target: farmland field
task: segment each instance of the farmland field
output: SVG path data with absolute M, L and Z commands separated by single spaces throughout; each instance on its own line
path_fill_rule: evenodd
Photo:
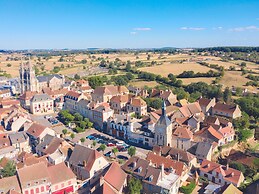
M 215 78 L 207 78 L 204 77 L 200 78 L 189 78 L 179 79 L 183 81 L 183 85 L 186 85 L 197 82 L 204 82 L 208 84 L 211 84 L 214 79 L 215 81 Z
M 199 72 L 203 73 L 207 72 L 212 69 L 205 66 L 203 66 L 195 62 L 185 62 L 183 63 L 164 63 L 163 65 L 159 65 L 150 67 L 144 67 L 139 69 L 139 70 L 151 73 L 160 74 L 161 76 L 168 77 L 166 76 L 170 73 L 177 75 L 183 72 L 184 71 L 194 71 L 195 73 Z

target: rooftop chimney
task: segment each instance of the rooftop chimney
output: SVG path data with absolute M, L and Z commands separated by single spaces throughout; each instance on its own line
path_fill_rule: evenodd
M 83 162 L 83 166 L 86 167 L 87 163 L 85 159 Z
M 163 180 L 164 176 L 164 164 L 162 162 L 161 167 L 161 180 Z

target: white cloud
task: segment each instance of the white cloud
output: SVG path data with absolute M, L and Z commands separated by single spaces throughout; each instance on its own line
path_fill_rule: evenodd
M 216 30 L 222 30 L 224 28 L 220 26 L 218 27 L 214 27 L 211 29 Z
M 248 31 L 259 31 L 259 27 L 255 26 L 247 26 L 245 27 L 239 27 L 228 29 L 231 31 L 237 32 Z
M 198 31 L 205 30 L 205 28 L 197 27 L 182 27 L 179 29 L 184 30 L 189 30 Z
M 150 31 L 152 29 L 150 28 L 145 27 L 143 28 L 135 28 L 132 30 L 137 31 Z
M 133 31 L 129 33 L 132 35 L 136 35 L 138 33 Z
M 256 18 L 256 20 L 259 20 L 259 18 Z

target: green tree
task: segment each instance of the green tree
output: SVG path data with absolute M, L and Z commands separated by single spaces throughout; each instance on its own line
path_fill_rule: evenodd
M 72 140 L 75 138 L 75 134 L 73 133 L 72 132 L 70 136 Z
M 85 129 L 87 126 L 87 122 L 84 121 L 80 121 L 79 126 L 83 129 Z
M 131 157 L 135 155 L 136 153 L 136 147 L 132 146 L 131 145 L 128 149 L 128 153 Z
M 116 159 L 116 153 L 118 152 L 118 148 L 114 148 L 113 147 L 112 152 L 114 155 Z
M 231 101 L 232 93 L 228 87 L 226 88 L 225 89 L 223 94 L 223 98 L 226 103 L 229 103 Z
M 16 167 L 14 162 L 12 161 L 8 161 L 7 164 L 3 167 L 4 168 L 0 170 L 0 174 L 4 177 L 7 177 L 14 176 L 16 172 Z
M 83 116 L 81 114 L 77 113 L 75 113 L 74 116 L 75 117 L 74 120 L 77 121 L 83 121 Z
M 101 144 L 99 148 L 102 152 L 104 152 L 106 148 L 106 145 L 105 144 Z
M 80 79 L 80 75 L 76 74 L 74 75 L 74 79 L 79 80 Z
M 94 140 L 92 143 L 93 146 L 96 146 L 97 142 Z
M 129 180 L 128 184 L 129 192 L 131 194 L 140 194 L 142 189 L 142 185 L 141 181 L 133 177 L 132 176 Z
M 81 138 L 80 141 L 82 143 L 86 142 L 85 141 L 85 138 Z
M 238 140 L 241 142 L 246 142 L 248 138 L 252 137 L 253 135 L 253 131 L 246 129 L 239 129 L 238 132 Z
M 63 129 L 62 132 L 65 136 L 67 133 L 67 129 Z

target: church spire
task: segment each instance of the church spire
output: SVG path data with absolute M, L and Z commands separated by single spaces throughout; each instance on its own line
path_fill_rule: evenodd
M 163 99 L 162 108 L 162 115 L 165 116 L 166 116 L 166 105 L 164 100 Z

